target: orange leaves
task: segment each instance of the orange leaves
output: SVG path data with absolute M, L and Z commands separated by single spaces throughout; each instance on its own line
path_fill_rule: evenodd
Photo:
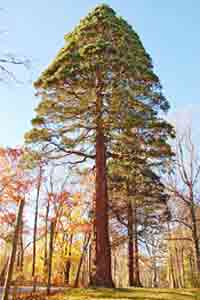
M 58 203 L 62 204 L 67 203 L 68 199 L 69 201 L 70 194 L 66 191 L 61 191 L 63 192 L 53 193 L 48 193 L 48 197 L 50 202 L 53 203 L 55 203 L 59 204 Z
M 81 233 L 87 233 L 92 232 L 92 224 L 90 223 L 81 223 L 83 224 L 79 223 L 74 223 L 70 225 L 69 228 L 72 232 Z
M 23 150 L 19 148 L 0 148 L 0 198 L 1 212 L 0 217 L 1 223 L 5 223 L 12 224 L 15 219 L 15 215 L 13 212 L 13 208 L 15 211 L 15 206 L 21 199 L 25 199 L 25 195 L 29 192 L 32 186 L 33 181 L 26 171 L 22 167 L 21 162 L 22 158 Z

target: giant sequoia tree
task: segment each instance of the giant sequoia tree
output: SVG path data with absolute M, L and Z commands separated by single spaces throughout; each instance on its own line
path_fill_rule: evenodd
M 135 128 L 140 129 L 140 135 L 145 135 L 145 143 L 148 143 L 148 134 L 155 133 L 155 137 L 151 142 L 152 156 L 158 147 L 167 147 L 166 140 L 171 133 L 172 129 L 169 125 L 158 119 L 158 112 L 168 110 L 169 104 L 162 94 L 159 78 L 154 74 L 151 59 L 145 50 L 138 36 L 127 22 L 117 16 L 113 10 L 106 5 L 101 5 L 93 11 L 69 34 L 65 36 L 65 44 L 49 67 L 42 74 L 35 84 L 42 101 L 36 110 L 38 116 L 32 121 L 33 129 L 26 136 L 26 141 L 42 150 L 49 158 L 57 158 L 66 157 L 68 163 L 75 164 L 94 159 L 96 173 L 95 198 L 96 258 L 96 269 L 94 281 L 97 286 L 112 286 L 111 265 L 111 254 L 109 241 L 108 222 L 107 165 L 108 159 L 119 159 L 123 153 L 116 151 L 115 145 L 124 143 L 135 144 L 134 136 Z

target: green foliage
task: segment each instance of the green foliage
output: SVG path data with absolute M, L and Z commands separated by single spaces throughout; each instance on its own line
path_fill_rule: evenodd
M 160 111 L 168 111 L 169 103 L 162 94 L 159 78 L 154 74 L 151 58 L 144 48 L 137 34 L 128 23 L 120 17 L 107 5 L 100 5 L 87 15 L 73 31 L 65 36 L 65 44 L 54 60 L 35 83 L 38 93 L 43 98 L 36 111 L 38 116 L 32 121 L 33 129 L 25 137 L 27 142 L 36 145 L 43 144 L 47 146 L 42 149 L 50 151 L 54 149 L 70 154 L 76 150 L 91 158 L 95 153 L 94 144 L 97 120 L 101 115 L 101 121 L 107 140 L 107 147 L 111 153 L 116 142 L 126 144 L 128 138 L 133 145 L 135 142 L 132 130 L 139 129 L 144 140 L 143 149 L 149 151 L 152 157 L 158 157 L 158 152 L 163 152 L 163 157 L 172 155 L 169 145 L 166 142 L 168 138 L 174 136 L 174 131 L 171 125 L 157 116 Z M 101 110 L 97 113 L 97 95 L 101 96 Z

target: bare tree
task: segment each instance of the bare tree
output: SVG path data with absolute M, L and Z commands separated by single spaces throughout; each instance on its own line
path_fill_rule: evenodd
M 199 219 L 198 217 L 200 206 L 199 207 L 200 201 L 199 197 L 200 187 L 199 185 L 200 181 L 200 159 L 197 148 L 194 143 L 192 137 L 192 132 L 189 128 L 182 136 L 177 138 L 176 149 L 176 158 L 174 166 L 169 175 L 167 185 L 168 190 L 171 195 L 171 199 L 170 203 L 172 214 L 172 222 L 183 226 L 187 228 L 191 234 L 196 260 L 196 269 L 199 275 L 200 271 L 200 255 L 199 234 L 198 229 L 199 223 Z
M 21 81 L 17 78 L 16 73 L 18 67 L 22 67 L 26 69 L 26 70 L 30 69 L 31 62 L 30 61 L 30 60 L 24 57 L 19 57 L 15 54 L 7 51 L 3 51 L 0 55 L 0 82 L 5 82 L 6 80 L 10 80 L 14 81 L 18 83 Z M 0 28 L 0 35 L 4 34 L 5 32 L 5 30 L 1 30 Z M 1 12 L 5 10 L 1 8 L 0 9 Z

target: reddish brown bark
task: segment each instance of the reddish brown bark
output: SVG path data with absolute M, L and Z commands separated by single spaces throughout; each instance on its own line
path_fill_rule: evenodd
M 106 171 L 106 167 L 105 138 L 103 134 L 100 129 L 97 133 L 96 142 L 96 209 L 95 214 L 96 236 L 96 264 L 95 285 L 97 286 L 112 287 L 113 285 L 111 274 L 111 253 L 109 237 L 108 228 L 108 199 L 107 192 Z
M 106 142 L 104 134 L 103 124 L 102 117 L 102 108 L 103 104 L 102 87 L 99 70 L 97 70 L 97 91 L 96 110 L 97 118 L 96 141 L 96 175 L 95 196 L 96 194 L 95 203 L 95 217 L 96 239 L 96 263 L 95 284 L 96 286 L 109 287 L 113 287 L 113 284 L 111 272 L 111 251 L 109 238 L 108 223 L 108 204 L 107 185 L 106 162 Z
M 99 68 L 97 66 L 97 70 L 96 93 L 97 97 L 96 102 L 96 143 L 96 171 L 95 194 L 95 218 L 96 240 L 96 265 L 95 276 L 94 281 L 96 286 L 109 287 L 113 287 L 112 275 L 111 268 L 111 251 L 109 238 L 108 223 L 108 204 L 107 183 L 106 160 L 106 141 L 104 133 L 103 118 L 102 119 L 103 101 L 103 95 L 102 97 L 103 85 L 101 79 L 101 73 Z

